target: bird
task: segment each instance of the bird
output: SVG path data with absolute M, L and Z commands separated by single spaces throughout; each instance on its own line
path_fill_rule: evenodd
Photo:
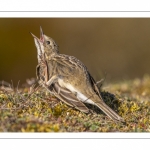
M 94 79 L 91 75 L 86 66 L 78 59 L 76 57 L 63 54 L 59 54 L 59 48 L 55 41 L 50 37 L 44 34 L 44 33 L 41 27 L 40 28 L 40 39 L 35 36 L 35 35 L 31 33 L 34 39 L 35 45 L 37 49 L 37 54 L 38 64 L 36 70 L 37 77 L 39 81 L 49 92 L 53 94 L 59 99 L 68 105 L 77 109 L 82 112 L 86 113 L 90 112 L 85 103 L 91 104 L 98 107 L 101 110 L 110 118 L 115 121 L 119 121 L 124 122 L 124 119 L 120 116 L 106 104 L 103 100 L 97 85 Z

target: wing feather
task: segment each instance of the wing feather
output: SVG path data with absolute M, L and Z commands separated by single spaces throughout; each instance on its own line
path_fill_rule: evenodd
M 89 111 L 89 110 L 82 102 L 78 100 L 76 96 L 70 91 L 67 89 L 60 87 L 58 83 L 55 83 L 51 86 L 53 86 L 53 92 L 54 92 L 56 97 L 60 99 L 60 100 L 64 102 L 68 105 L 77 109 L 85 113 L 88 113 Z

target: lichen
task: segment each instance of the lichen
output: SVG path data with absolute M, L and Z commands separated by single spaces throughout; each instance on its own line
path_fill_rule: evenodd
M 150 102 L 149 98 L 150 90 L 150 76 L 146 75 L 141 79 L 127 80 L 113 83 L 109 83 L 106 85 L 107 89 L 105 89 L 105 85 L 102 89 L 101 95 L 106 103 L 121 116 L 125 119 L 125 123 L 117 122 L 113 121 L 108 117 L 100 110 L 96 106 L 86 105 L 92 112 L 88 114 L 85 114 L 75 109 L 68 106 L 62 102 L 57 99 L 47 91 L 41 87 L 37 91 L 31 92 L 31 89 L 27 87 L 18 90 L 14 89 L 10 91 L 3 89 L 0 90 L 0 132 L 150 132 Z

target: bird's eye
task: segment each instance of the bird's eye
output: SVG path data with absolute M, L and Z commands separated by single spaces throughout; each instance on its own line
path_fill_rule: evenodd
M 50 41 L 46 41 L 46 44 L 49 45 L 50 43 Z

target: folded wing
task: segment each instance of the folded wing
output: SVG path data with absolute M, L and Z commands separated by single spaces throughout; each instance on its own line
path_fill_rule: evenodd
M 62 101 L 66 103 L 66 104 L 79 110 L 85 113 L 88 113 L 89 111 L 89 110 L 82 102 L 77 99 L 77 98 L 72 92 L 65 88 L 60 87 L 60 86 L 57 82 L 53 84 L 52 85 L 51 89 L 54 93 L 54 95 Z

